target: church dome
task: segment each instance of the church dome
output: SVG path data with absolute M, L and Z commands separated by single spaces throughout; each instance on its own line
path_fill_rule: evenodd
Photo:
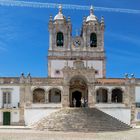
M 94 14 L 93 6 L 91 6 L 90 11 L 90 15 L 87 17 L 86 22 L 93 21 L 97 21 L 97 19 L 95 15 Z
M 65 18 L 65 17 L 62 13 L 62 6 L 60 4 L 59 8 L 59 12 L 58 13 L 54 18 L 54 20 L 64 20 Z

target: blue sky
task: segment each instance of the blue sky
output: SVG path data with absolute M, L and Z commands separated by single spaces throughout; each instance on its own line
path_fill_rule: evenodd
M 32 76 L 39 77 L 47 77 L 47 53 L 49 45 L 48 39 L 49 37 L 48 28 L 48 24 L 49 16 L 53 14 L 53 18 L 57 13 L 59 9 L 36 8 L 18 7 L 14 7 L 0 6 L 0 77 L 9 77 L 20 76 L 21 71 L 26 74 L 30 72 Z M 103 15 L 105 19 L 106 30 L 105 28 L 105 47 L 107 59 L 107 65 L 106 63 L 107 71 L 107 77 L 124 77 L 124 73 L 134 73 L 139 79 L 140 75 L 140 14 L 124 13 L 116 12 L 97 11 L 93 12 L 95 13 L 99 20 Z M 140 0 L 77 0 L 73 1 L 59 0 L 25 0 L 27 1 L 46 2 L 68 4 L 72 4 L 85 5 L 89 6 L 92 5 L 96 7 L 105 7 L 118 8 L 140 10 Z M 73 37 L 76 30 L 81 28 L 83 16 L 88 16 L 90 11 L 72 10 L 68 10 L 64 9 L 63 13 L 66 17 L 70 15 L 73 29 Z

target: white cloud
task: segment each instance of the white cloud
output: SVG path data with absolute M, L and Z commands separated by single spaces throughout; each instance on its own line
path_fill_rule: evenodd
M 25 7 L 40 8 L 57 8 L 59 4 L 57 3 L 47 3 L 35 2 L 31 1 L 33 2 L 26 1 L 12 0 L 0 0 L 0 6 L 12 6 Z M 95 10 L 100 11 L 114 12 L 127 13 L 136 14 L 140 14 L 140 10 L 130 9 L 115 8 L 101 7 L 94 7 Z M 89 10 L 90 7 L 88 6 L 77 5 L 67 4 L 62 4 L 63 8 L 63 9 L 67 9 L 82 10 Z
M 131 34 L 123 34 L 108 32 L 106 32 L 107 37 L 108 36 L 111 36 L 112 38 L 112 39 L 117 40 L 126 41 L 124 42 L 135 44 L 133 45 L 140 46 L 140 40 L 138 36 L 134 36 Z

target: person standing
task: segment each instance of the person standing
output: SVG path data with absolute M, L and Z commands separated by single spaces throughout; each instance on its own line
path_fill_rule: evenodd
M 87 107 L 88 106 L 88 102 L 86 98 L 85 98 L 84 102 L 84 106 Z
M 74 97 L 73 102 L 74 107 L 76 107 L 76 99 Z
M 82 96 L 81 101 L 81 107 L 84 107 L 84 98 Z

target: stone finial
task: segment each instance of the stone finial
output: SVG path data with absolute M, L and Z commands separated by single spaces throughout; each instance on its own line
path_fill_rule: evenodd
M 133 74 L 131 74 L 131 78 L 135 78 L 135 75 Z
M 32 74 L 28 73 L 27 78 L 31 77 L 31 75 Z
M 50 15 L 49 21 L 50 21 L 54 20 L 52 19 L 52 15 Z
M 84 15 L 83 19 L 83 23 L 87 22 L 86 21 L 86 17 Z
M 104 23 L 104 17 L 102 15 L 101 19 L 101 23 Z
M 68 16 L 68 22 L 72 21 L 71 20 L 70 16 Z
M 57 20 L 65 20 L 65 18 L 63 14 L 62 13 L 62 5 L 59 5 L 58 9 L 59 8 L 58 14 L 54 17 L 54 21 Z
M 128 73 L 125 73 L 125 78 L 128 78 Z
M 59 13 L 62 14 L 62 5 L 60 3 L 59 8 Z
M 27 76 L 26 82 L 29 83 L 31 82 L 31 74 L 29 72 Z
M 23 72 L 22 71 L 20 78 L 20 83 L 25 83 L 25 77 Z
M 22 71 L 21 76 L 22 77 L 24 77 L 24 73 Z
M 92 5 L 91 4 L 90 11 L 90 15 L 93 15 L 94 13 L 94 9 Z

